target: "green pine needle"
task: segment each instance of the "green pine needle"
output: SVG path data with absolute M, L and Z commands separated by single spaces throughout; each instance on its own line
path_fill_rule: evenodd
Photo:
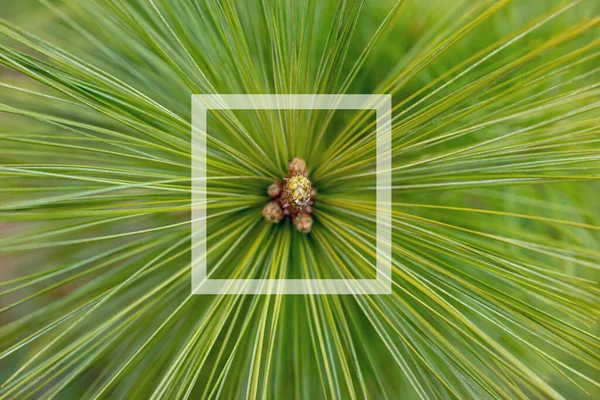
M 133 0 L 28 0 L 1 4 L 0 35 L 0 400 L 38 398 L 182 399 L 187 398 L 592 399 L 600 397 L 600 201 L 600 38 L 600 6 L 592 0 L 535 2 L 498 0 L 299 1 Z M 191 94 L 390 94 L 392 98 L 392 192 L 391 241 L 392 293 L 388 295 L 197 295 L 191 294 L 191 248 L 204 244 L 210 279 L 321 279 L 373 279 L 377 257 L 376 116 L 368 110 L 214 110 L 209 113 L 207 133 L 191 131 Z M 291 218 L 268 224 L 261 216 L 269 185 L 282 181 L 294 156 L 305 159 L 316 194 L 310 212 L 314 222 L 309 234 L 297 232 Z M 206 135 L 206 203 L 192 203 L 192 135 Z M 206 243 L 192 241 L 191 210 L 206 209 Z

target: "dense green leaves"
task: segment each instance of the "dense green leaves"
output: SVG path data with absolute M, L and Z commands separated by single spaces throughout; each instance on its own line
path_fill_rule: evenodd
M 76 2 L 40 0 L 1 5 L 0 35 L 0 398 L 492 398 L 597 398 L 600 394 L 599 283 L 600 275 L 600 153 L 599 6 L 591 0 L 569 2 L 449 1 L 237 1 L 89 0 Z M 226 111 L 210 113 L 208 133 L 190 130 L 192 93 L 392 93 L 392 246 L 393 294 L 386 296 L 199 296 L 190 294 L 190 211 L 195 207 L 207 209 L 208 270 L 214 277 L 289 278 L 372 278 L 376 254 L 375 115 L 366 111 Z M 313 210 L 314 224 L 310 235 L 301 235 L 287 222 L 266 225 L 261 216 L 269 184 L 285 175 L 287 162 L 294 156 L 305 158 L 318 194 Z M 207 135 L 207 203 L 191 203 L 191 134 Z

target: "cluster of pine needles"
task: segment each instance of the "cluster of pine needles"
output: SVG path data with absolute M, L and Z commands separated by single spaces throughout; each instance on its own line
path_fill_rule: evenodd
M 0 4 L 0 399 L 127 399 L 242 398 L 297 399 L 344 398 L 407 399 L 590 399 L 600 397 L 600 183 L 600 6 L 597 1 L 417 0 L 366 1 L 362 0 L 25 0 Z M 206 136 L 206 202 L 195 205 L 192 200 L 191 94 L 388 94 L 392 96 L 391 241 L 392 294 L 384 295 L 194 295 L 191 291 L 191 210 L 206 210 L 206 260 L 211 278 L 373 278 L 376 257 L 376 118 L 370 110 L 223 110 L 209 114 Z M 311 232 L 300 233 L 289 218 L 272 225 L 262 216 L 271 183 L 282 181 L 294 156 L 304 159 L 319 195 L 311 208 Z

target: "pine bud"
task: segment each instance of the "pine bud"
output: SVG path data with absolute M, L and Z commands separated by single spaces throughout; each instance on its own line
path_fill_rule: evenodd
M 299 232 L 304 233 L 306 234 L 310 232 L 313 222 L 313 220 L 309 213 L 303 213 L 298 215 L 294 218 L 293 223 L 295 227 Z
M 309 179 L 302 175 L 296 174 L 290 178 L 286 178 L 286 181 L 283 195 L 284 205 L 290 208 L 293 213 L 301 211 L 303 207 L 307 205 L 311 199 L 312 182 Z
M 274 183 L 270 185 L 267 191 L 268 195 L 273 198 L 278 198 L 281 193 L 281 188 L 280 184 L 276 183 Z
M 278 203 L 274 201 L 267 203 L 263 209 L 262 214 L 267 222 L 276 223 L 280 222 L 284 218 L 284 214 L 282 209 Z
M 290 175 L 291 176 L 298 174 L 306 176 L 308 176 L 308 172 L 305 160 L 301 158 L 295 156 L 289 164 L 288 167 Z

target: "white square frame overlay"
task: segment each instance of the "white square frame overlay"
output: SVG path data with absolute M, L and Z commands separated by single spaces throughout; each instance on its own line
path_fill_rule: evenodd
M 193 294 L 276 294 L 333 295 L 350 294 L 355 295 L 392 294 L 391 266 L 392 255 L 391 248 L 391 180 L 392 176 L 391 163 L 391 95 L 349 94 L 328 94 L 244 95 L 240 94 L 192 95 L 192 261 L 191 286 Z M 207 276 L 206 246 L 207 224 L 206 202 L 207 116 L 210 109 L 221 110 L 297 109 L 310 110 L 360 110 L 368 109 L 376 111 L 376 279 L 212 279 Z

